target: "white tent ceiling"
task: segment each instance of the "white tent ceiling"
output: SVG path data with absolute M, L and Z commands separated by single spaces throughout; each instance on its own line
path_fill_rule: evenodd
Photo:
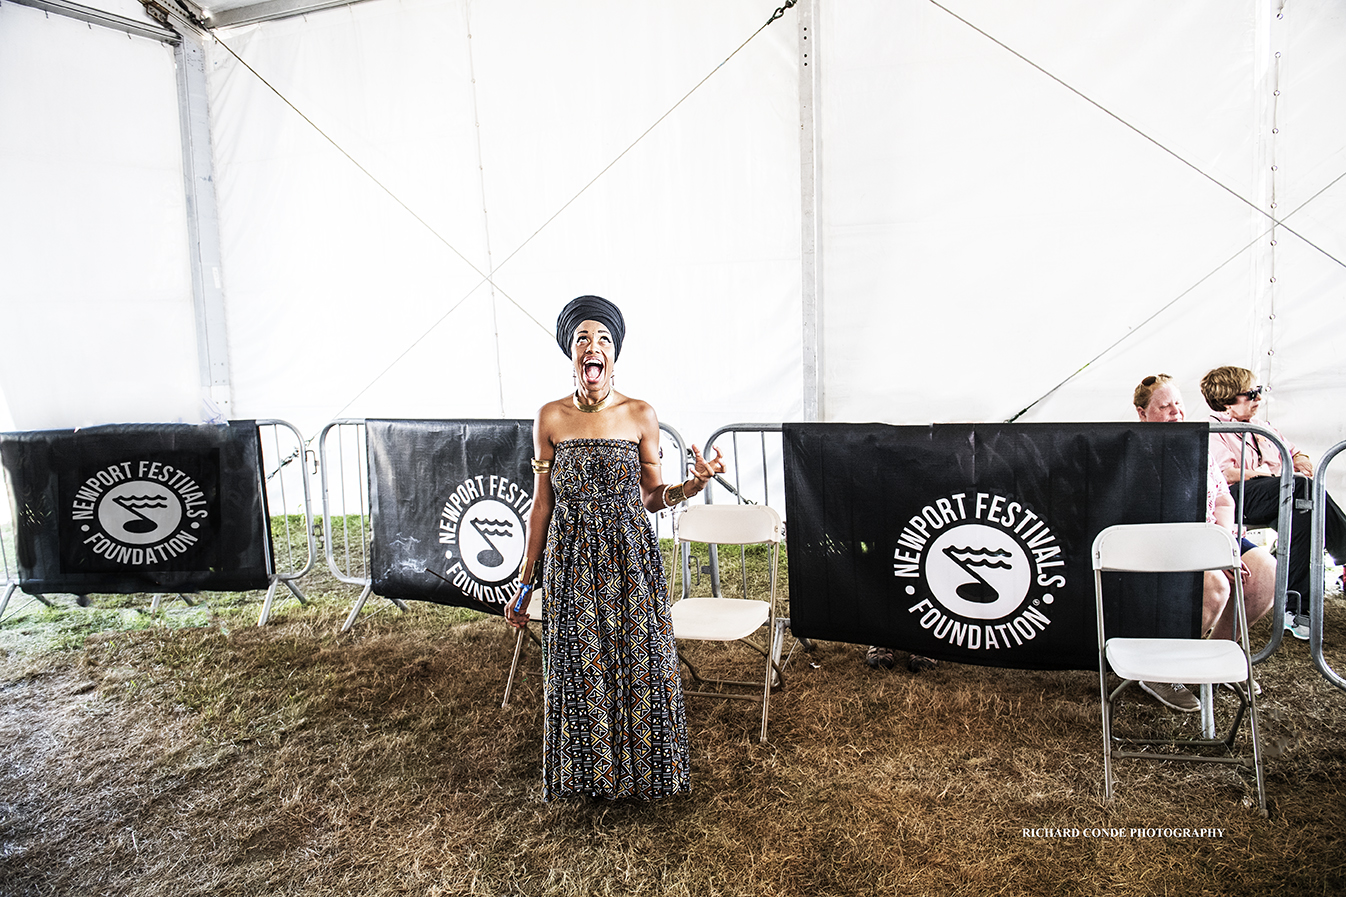
M 663 418 L 697 441 L 724 422 L 800 419 L 814 394 L 804 359 L 817 351 L 819 416 L 833 420 L 1105 420 L 1130 418 L 1129 393 L 1139 377 L 1162 370 L 1178 376 L 1194 418 L 1203 412 L 1196 382 L 1213 365 L 1244 364 L 1272 386 L 1271 420 L 1313 454 L 1346 437 L 1346 362 L 1337 346 L 1346 328 L 1346 130 L 1346 13 L 1338 2 L 1065 2 L 808 0 L 756 34 L 775 4 L 373 0 L 214 32 L 204 46 L 229 352 L 229 415 L 290 419 L 308 436 L 335 416 L 523 417 L 569 385 L 566 364 L 548 334 L 557 309 L 570 296 L 593 291 L 621 303 L 631 324 L 618 387 L 653 401 Z M 202 413 L 172 47 L 28 8 L 0 5 L 0 271 L 0 325 L 8 337 L 0 366 L 0 424 L 24 429 L 134 419 L 200 419 Z M 809 278 L 800 234 L 816 212 L 817 280 Z M 801 99 L 818 142 L 801 155 Z M 803 322 L 817 301 L 817 342 Z

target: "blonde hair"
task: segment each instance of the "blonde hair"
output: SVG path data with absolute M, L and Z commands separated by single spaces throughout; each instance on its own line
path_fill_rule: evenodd
M 1135 389 L 1133 395 L 1133 403 L 1139 409 L 1146 409 L 1154 392 L 1165 383 L 1174 379 L 1168 374 L 1161 373 L 1143 378 Z
M 1203 377 L 1200 385 L 1202 394 L 1209 407 L 1213 410 L 1219 412 L 1223 411 L 1236 402 L 1239 394 L 1248 391 L 1253 383 L 1253 373 L 1245 368 L 1233 366 L 1222 366 L 1207 372 Z

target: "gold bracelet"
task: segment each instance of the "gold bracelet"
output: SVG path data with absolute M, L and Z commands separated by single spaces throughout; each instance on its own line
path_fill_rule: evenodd
M 663 495 L 664 504 L 667 509 L 686 500 L 686 496 L 684 486 L 682 483 L 666 486 Z
M 539 459 L 533 458 L 531 462 L 532 469 L 535 474 L 544 474 L 548 473 L 552 465 L 552 459 Z

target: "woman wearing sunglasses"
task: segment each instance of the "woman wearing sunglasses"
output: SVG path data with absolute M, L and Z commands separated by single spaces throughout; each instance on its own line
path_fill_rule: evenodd
M 1278 516 L 1279 480 L 1282 469 L 1282 455 L 1268 438 L 1254 434 L 1244 443 L 1244 433 L 1212 433 L 1210 446 L 1211 458 L 1225 476 L 1237 504 L 1242 491 L 1242 520 L 1246 526 L 1276 526 Z M 1210 370 L 1201 380 L 1202 395 L 1213 412 L 1211 420 L 1229 422 L 1250 422 L 1260 409 L 1264 387 L 1254 384 L 1253 372 L 1243 367 L 1225 366 Z M 1288 558 L 1281 556 L 1288 567 L 1288 589 L 1297 595 L 1287 595 L 1284 628 L 1301 641 L 1309 639 L 1309 605 L 1311 510 L 1294 510 L 1291 521 L 1291 544 Z M 1346 516 L 1331 498 L 1327 497 L 1325 519 L 1325 548 L 1338 563 L 1346 561 Z M 1313 467 L 1310 458 L 1269 424 L 1259 421 L 1284 441 L 1291 454 L 1296 477 L 1295 498 L 1309 498 Z
M 1241 567 L 1247 618 L 1252 623 L 1264 616 L 1273 605 L 1277 561 L 1268 552 L 1245 539 L 1241 539 Z M 1144 377 L 1132 394 L 1139 420 L 1147 422 L 1181 422 L 1185 420 L 1185 409 L 1180 391 L 1170 375 L 1161 374 Z M 1203 637 L 1234 639 L 1235 607 L 1231 601 L 1232 573 L 1209 571 L 1204 574 L 1202 624 Z M 1206 520 L 1235 532 L 1234 503 L 1227 485 L 1213 458 L 1207 466 L 1206 500 Z M 1140 682 L 1140 688 L 1171 708 L 1185 712 L 1198 712 L 1201 708 L 1199 700 L 1183 683 Z

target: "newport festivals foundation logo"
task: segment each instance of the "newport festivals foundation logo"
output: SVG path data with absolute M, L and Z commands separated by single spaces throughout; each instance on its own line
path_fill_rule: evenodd
M 532 494 L 519 484 L 502 475 L 477 474 L 464 479 L 445 500 L 440 513 L 438 542 L 444 546 L 447 569 L 440 577 L 470 597 L 481 602 L 500 605 L 513 598 L 513 586 L 526 548 L 524 522 L 533 505 Z
M 911 600 L 907 612 L 916 615 L 920 626 L 940 641 L 971 650 L 999 650 L 1023 646 L 1051 624 L 1050 608 L 1066 583 L 1060 545 L 1050 526 L 1038 513 L 1009 497 L 987 492 L 959 493 L 943 497 L 923 507 L 904 524 L 893 557 L 893 572 Z
M 82 479 L 69 502 L 70 520 L 85 551 L 98 558 L 97 565 L 112 568 L 191 569 L 191 558 L 203 537 L 202 527 L 210 522 L 211 506 L 198 474 L 185 469 L 180 461 L 172 465 L 163 460 L 138 459 L 111 463 Z

